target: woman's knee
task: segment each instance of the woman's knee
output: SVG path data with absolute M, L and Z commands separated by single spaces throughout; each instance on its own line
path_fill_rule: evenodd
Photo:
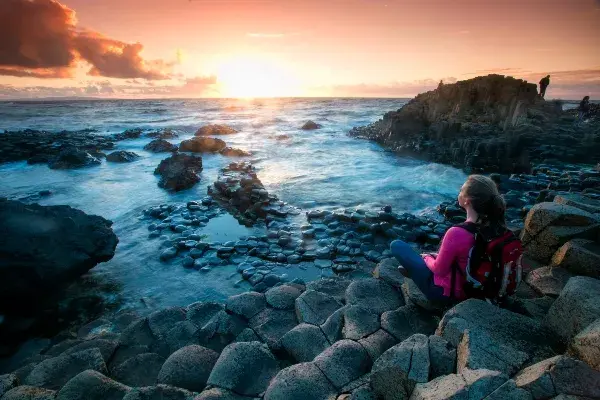
M 408 246 L 409 245 L 405 242 L 401 240 L 395 240 L 391 242 L 390 246 L 390 250 L 394 255 L 403 253 Z

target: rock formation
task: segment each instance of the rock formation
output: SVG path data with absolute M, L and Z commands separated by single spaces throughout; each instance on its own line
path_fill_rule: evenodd
M 201 180 L 198 175 L 202 170 L 202 158 L 198 156 L 182 154 L 177 153 L 163 160 L 155 170 L 153 174 L 161 176 L 158 186 L 169 190 L 178 191 L 188 189 Z

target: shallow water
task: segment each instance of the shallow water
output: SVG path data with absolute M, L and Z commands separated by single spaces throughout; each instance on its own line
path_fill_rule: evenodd
M 27 103 L 0 103 L 0 129 L 14 130 L 27 128 L 53 131 L 62 130 L 96 129 L 99 134 L 110 134 L 137 127 L 148 129 L 173 128 L 181 137 L 168 141 L 175 143 L 192 136 L 198 127 L 211 123 L 223 123 L 238 129 L 241 133 L 221 137 L 230 146 L 253 152 L 250 159 L 257 168 L 259 177 L 269 191 L 284 201 L 303 209 L 335 209 L 343 207 L 380 207 L 388 203 L 398 212 L 424 212 L 455 195 L 465 178 L 463 172 L 454 168 L 396 156 L 369 142 L 348 137 L 347 132 L 354 126 L 364 125 L 379 119 L 384 112 L 402 107 L 403 100 L 377 99 L 272 99 L 268 100 L 188 100 L 43 102 Z M 196 200 L 206 196 L 206 187 L 216 180 L 219 169 L 235 160 L 217 155 L 203 155 L 202 181 L 192 189 L 174 194 L 159 189 L 153 171 L 165 154 L 152 154 L 141 149 L 152 139 L 142 138 L 117 142 L 117 149 L 134 151 L 143 157 L 129 165 L 103 162 L 101 166 L 76 170 L 51 170 L 45 165 L 28 165 L 24 162 L 0 165 L 0 196 L 27 198 L 42 190 L 51 190 L 53 195 L 39 200 L 43 205 L 66 204 L 112 220 L 120 242 L 113 260 L 98 266 L 91 272 L 105 275 L 119 283 L 128 304 L 139 304 L 140 299 L 157 306 L 183 304 L 206 299 L 220 300 L 247 288 L 232 286 L 239 277 L 231 277 L 235 271 L 228 267 L 214 269 L 208 273 L 184 270 L 180 265 L 158 262 L 159 240 L 148 240 L 147 220 L 141 221 L 142 209 L 156 204 Z M 228 241 L 255 232 L 239 225 L 231 216 L 224 215 L 210 221 L 203 231 L 211 241 Z M 285 272 L 291 277 L 316 278 L 321 272 L 290 268 Z M 298 128 L 310 119 L 324 126 L 321 130 L 303 131 Z

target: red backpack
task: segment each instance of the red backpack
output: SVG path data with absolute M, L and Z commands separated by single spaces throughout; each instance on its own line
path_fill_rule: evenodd
M 522 262 L 523 249 L 521 242 L 508 228 L 500 235 L 487 233 L 476 224 L 472 223 L 464 223 L 457 226 L 475 235 L 475 243 L 470 251 L 465 273 L 465 281 L 463 287 L 465 295 L 469 298 L 489 299 L 496 302 L 502 301 L 507 296 L 513 295 L 521 280 L 523 271 Z M 452 293 L 454 293 L 454 283 L 452 281 Z M 457 268 L 461 273 L 461 269 Z M 454 273 L 452 277 L 454 281 Z

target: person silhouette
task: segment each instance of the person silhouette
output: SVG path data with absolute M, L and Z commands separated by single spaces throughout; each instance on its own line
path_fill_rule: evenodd
M 541 79 L 539 83 L 540 87 L 540 97 L 543 98 L 545 97 L 546 90 L 550 83 L 550 75 L 547 75 L 547 76 Z

